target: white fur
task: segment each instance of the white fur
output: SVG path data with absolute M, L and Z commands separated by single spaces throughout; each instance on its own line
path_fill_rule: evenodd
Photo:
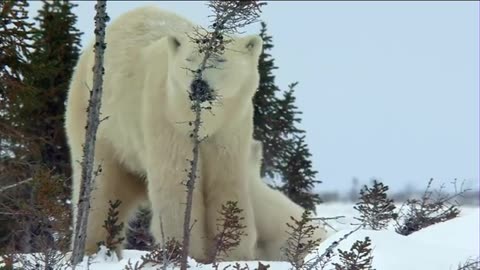
M 148 200 L 153 210 L 151 229 L 156 239 L 160 240 L 160 218 L 162 219 L 165 235 L 181 241 L 183 234 L 184 204 L 186 197 L 186 189 L 182 182 L 187 179 L 188 161 L 192 159 L 192 144 L 189 134 L 193 128 L 187 124 L 194 119 L 188 95 L 192 75 L 185 68 L 196 69 L 202 56 L 184 34 L 192 31 L 194 24 L 172 13 L 148 6 L 125 13 L 108 26 L 106 32 L 105 70 L 101 114 L 101 118 L 109 117 L 98 126 L 95 166 L 102 165 L 102 172 L 97 178 L 91 201 L 87 240 L 87 252 L 95 252 L 97 242 L 105 239 L 105 230 L 101 227 L 107 214 L 108 200 L 121 200 L 120 221 L 126 222 L 138 204 Z M 218 68 L 208 70 L 203 78 L 222 97 L 211 111 L 203 111 L 201 135 L 209 135 L 201 144 L 199 169 L 193 201 L 190 255 L 199 260 L 205 259 L 211 247 L 220 208 L 227 200 L 238 200 L 244 214 L 248 236 L 242 239 L 239 247 L 232 251 L 226 259 L 245 260 L 254 258 L 256 233 L 254 225 L 253 211 L 248 191 L 248 167 L 252 141 L 253 115 L 252 98 L 258 86 L 259 77 L 257 68 L 262 42 L 258 36 L 237 37 L 228 47 L 224 55 L 226 62 L 216 64 Z M 80 185 L 82 146 L 84 140 L 89 90 L 92 86 L 94 55 L 92 42 L 83 52 L 75 69 L 68 96 L 66 116 L 66 130 L 73 166 L 73 186 L 74 220 Z
M 290 217 L 300 220 L 305 208 L 303 208 L 292 201 L 280 191 L 271 188 L 260 178 L 260 168 L 262 161 L 262 143 L 255 140 L 252 145 L 251 172 L 251 181 L 250 190 L 252 197 L 254 208 L 255 223 L 258 237 L 257 244 L 257 258 L 261 260 L 279 261 L 283 261 L 287 260 L 283 249 L 287 247 L 286 242 L 292 229 L 287 226 L 287 222 L 293 226 L 293 222 Z M 320 225 L 311 238 L 325 240 L 328 232 Z M 308 254 L 300 254 L 305 257 Z

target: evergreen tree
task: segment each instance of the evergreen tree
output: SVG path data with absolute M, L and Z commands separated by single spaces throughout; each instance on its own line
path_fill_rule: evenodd
M 299 108 L 295 105 L 296 99 L 294 95 L 295 88 L 298 84 L 298 82 L 289 84 L 287 91 L 283 92 L 283 98 L 277 98 L 275 106 L 276 109 L 273 115 L 275 120 L 275 124 L 274 128 L 278 137 L 282 139 L 279 140 L 282 149 L 286 149 L 291 142 L 290 138 L 294 135 L 298 135 L 306 132 L 296 127 L 296 124 L 301 122 L 299 115 L 303 113 L 297 109 Z
M 280 91 L 275 84 L 275 77 L 272 72 L 276 68 L 273 57 L 267 52 L 273 48 L 272 39 L 267 33 L 266 23 L 261 22 L 260 36 L 263 40 L 263 49 L 259 59 L 259 64 L 258 66 L 260 78 L 259 86 L 253 99 L 254 109 L 254 138 L 263 143 L 263 163 L 261 169 L 261 177 L 267 175 L 272 178 L 278 167 L 279 160 L 277 154 L 281 151 L 279 142 L 278 133 L 275 128 L 276 124 L 273 116 L 277 110 L 276 105 L 276 93 Z
M 277 124 L 275 128 L 280 134 L 282 139 L 280 140 L 282 152 L 277 153 L 282 162 L 279 167 L 284 185 L 280 189 L 291 199 L 308 210 L 315 211 L 315 205 L 321 202 L 319 195 L 311 192 L 315 185 L 322 182 L 315 179 L 317 172 L 312 169 L 311 155 L 305 142 L 304 130 L 297 128 L 295 124 L 300 123 L 301 119 L 298 117 L 301 113 L 295 104 L 296 100 L 294 93 L 298 81 L 289 85 L 289 90 L 284 92 L 282 98 L 277 100 L 277 110 L 274 116 Z
M 82 33 L 75 27 L 77 18 L 71 9 L 78 6 L 67 1 L 59 0 L 49 1 L 43 0 L 43 6 L 35 20 L 38 22 L 39 26 L 33 37 L 33 50 L 30 59 L 30 64 L 33 70 L 24 80 L 31 86 L 31 90 L 24 98 L 24 106 L 21 112 L 24 120 L 24 132 L 37 135 L 41 138 L 42 142 L 38 157 L 43 164 L 57 173 L 69 175 L 69 158 L 64 131 L 64 122 L 65 102 L 71 76 L 80 52 L 80 37 Z
M 28 23 L 28 2 L 24 0 L 5 0 L 0 2 L 0 187 L 15 183 L 30 176 L 28 169 L 19 162 L 21 157 L 25 155 L 28 150 L 26 137 L 19 130 L 18 112 L 21 108 L 21 101 L 18 97 L 28 89 L 22 80 L 29 71 L 28 59 L 32 41 L 32 31 L 33 23 Z M 0 254 L 8 248 L 19 227 L 18 218 L 12 218 L 6 209 L 16 210 L 15 203 L 9 198 L 24 198 L 30 196 L 30 191 L 19 188 L 5 191 L 0 194 L 0 203 L 2 210 L 0 216 Z
M 136 215 L 129 223 L 126 234 L 127 241 L 126 242 L 126 249 L 145 250 L 151 250 L 154 246 L 154 240 L 149 230 L 151 217 L 151 210 L 148 208 L 140 208 Z
M 359 212 L 360 216 L 355 218 L 364 224 L 364 227 L 369 227 L 370 229 L 377 230 L 386 229 L 391 221 L 395 219 L 397 214 L 393 212 L 396 208 L 392 199 L 388 198 L 387 192 L 390 188 L 381 182 L 377 182 L 377 180 L 373 180 L 373 186 L 369 187 L 365 185 L 360 191 L 360 201 L 355 204 L 354 209 Z
M 306 136 L 296 136 L 291 139 L 291 143 L 286 152 L 282 155 L 285 162 L 282 166 L 281 169 L 285 184 L 279 189 L 296 203 L 308 210 L 315 212 L 315 205 L 321 203 L 319 195 L 311 192 L 315 185 L 322 182 L 315 179 L 317 172 L 312 169 L 312 163 L 310 160 L 311 155 L 304 140 Z
M 71 9 L 75 6 L 67 1 L 44 1 L 38 17 L 35 18 L 37 25 L 27 23 L 27 1 L 10 0 L 1 2 L 0 57 L 0 74 L 1 78 L 0 95 L 0 134 L 1 142 L 0 185 L 32 178 L 32 183 L 37 183 L 39 173 L 46 170 L 51 173 L 50 177 L 65 179 L 69 176 L 69 157 L 63 130 L 64 107 L 69 81 L 80 52 L 80 32 L 75 28 L 76 18 Z M 31 251 L 33 238 L 39 235 L 51 234 L 43 229 L 38 218 L 17 215 L 15 220 L 7 216 L 11 223 L 7 225 L 0 220 L 0 224 L 7 226 L 6 235 L 0 232 L 0 239 L 15 242 L 15 249 L 27 252 Z M 41 204 L 35 191 L 30 185 L 23 185 L 2 194 L 0 205 L 13 210 L 23 207 L 33 207 Z M 50 196 L 51 204 L 66 209 L 66 196 L 61 200 Z M 65 194 L 69 194 L 69 190 L 65 189 Z M 55 214 L 63 214 L 60 210 Z M 4 241 L 0 245 L 5 248 Z
M 26 9 L 29 3 L 25 0 L 5 0 L 0 3 L 0 159 L 10 158 L 14 156 L 18 156 L 18 151 L 20 147 L 18 140 L 22 139 L 18 134 L 16 120 L 16 112 L 22 107 L 17 97 L 21 93 L 25 91 L 26 87 L 23 82 L 23 77 L 28 71 L 28 65 L 27 60 L 31 46 L 32 32 L 33 23 L 27 23 L 28 13 Z
M 277 68 L 272 57 L 268 52 L 273 48 L 272 37 L 267 34 L 266 24 L 262 21 L 260 35 L 263 40 L 263 51 L 260 56 L 258 68 L 259 68 L 260 82 L 258 90 L 253 100 L 254 106 L 254 138 L 263 142 L 263 162 L 261 172 L 262 177 L 266 176 L 273 177 L 278 176 L 284 184 L 280 190 L 297 203 L 314 212 L 315 204 L 322 202 L 317 194 L 312 194 L 311 191 L 316 183 L 322 182 L 314 179 L 317 171 L 313 171 L 308 148 L 304 141 L 304 131 L 296 127 L 301 121 L 299 116 L 301 113 L 296 106 L 294 92 L 297 82 L 290 84 L 288 90 L 283 92 L 283 96 L 279 97 L 282 92 L 276 85 L 273 70 Z
M 27 0 L 7 0 L 0 2 L 0 75 L 3 82 L 3 79 L 12 78 L 19 80 L 21 79 L 22 72 L 26 67 L 26 57 L 28 57 L 31 40 L 32 29 L 33 23 L 29 23 L 26 21 L 28 18 L 28 13 L 26 9 L 29 6 Z M 2 91 L 0 93 L 5 94 L 5 84 L 0 85 Z

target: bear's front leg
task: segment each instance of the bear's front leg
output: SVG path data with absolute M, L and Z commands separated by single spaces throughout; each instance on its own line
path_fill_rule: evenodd
M 203 169 L 205 200 L 207 215 L 207 228 L 211 245 L 210 250 L 215 250 L 218 243 L 212 241 L 219 232 L 217 224 L 221 224 L 222 216 L 219 214 L 222 208 L 228 201 L 236 201 L 238 206 L 242 211 L 240 215 L 244 219 L 239 222 L 246 228 L 242 231 L 246 233 L 241 237 L 239 245 L 231 250 L 227 251 L 227 254 L 210 254 L 210 256 L 219 256 L 221 260 L 255 260 L 255 254 L 257 232 L 255 227 L 253 207 L 248 188 L 248 162 L 249 147 L 238 147 L 244 144 L 237 141 L 236 143 L 230 143 L 206 142 L 200 146 L 203 160 Z
M 102 170 L 96 177 L 90 199 L 90 205 L 88 222 L 86 236 L 85 250 L 87 255 L 95 254 L 98 250 L 97 242 L 107 241 L 108 235 L 108 231 L 103 227 L 104 223 L 108 216 L 108 211 L 110 206 L 109 201 L 115 202 L 118 199 L 121 203 L 118 209 L 118 224 L 124 223 L 124 227 L 118 236 L 124 236 L 129 220 L 136 209 L 141 203 L 147 200 L 146 187 L 140 178 L 127 170 L 115 159 L 114 152 L 102 139 L 97 141 L 95 156 L 95 163 L 94 168 L 101 166 Z M 77 205 L 80 194 L 81 174 L 81 167 L 78 162 L 74 159 L 73 176 L 73 190 L 72 194 L 73 214 L 73 226 L 76 226 L 77 212 Z M 117 256 L 121 259 L 122 255 L 123 244 L 118 244 L 116 247 Z
M 183 240 L 184 233 L 184 221 L 187 193 L 187 189 L 185 185 L 187 178 L 187 171 L 190 170 L 190 161 L 192 158 L 192 150 L 188 144 L 183 145 L 177 141 L 170 144 L 159 144 L 158 147 L 150 147 L 149 153 L 147 174 L 148 184 L 148 195 L 151 203 L 152 209 L 151 231 L 158 245 L 173 238 L 181 244 Z M 205 213 L 203 195 L 201 191 L 201 178 L 197 176 L 193 197 L 190 227 L 190 240 L 189 255 L 198 261 L 206 261 L 208 252 L 206 244 L 207 240 L 205 225 Z M 162 239 L 162 234 L 166 238 Z

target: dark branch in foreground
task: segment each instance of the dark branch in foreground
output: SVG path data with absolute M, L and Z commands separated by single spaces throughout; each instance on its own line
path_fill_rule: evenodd
M 110 19 L 106 13 L 106 1 L 98 0 L 96 5 L 95 26 L 95 36 L 96 38 L 94 47 L 95 57 L 95 62 L 93 70 L 94 74 L 93 79 L 93 88 L 90 92 L 89 106 L 87 110 L 88 116 L 87 120 L 85 144 L 83 150 L 83 155 L 81 179 L 81 187 L 78 205 L 77 216 L 73 240 L 73 248 L 71 261 L 74 269 L 76 264 L 80 263 L 83 259 L 85 246 L 87 222 L 88 222 L 88 213 L 90 206 L 90 195 L 94 180 L 94 174 L 99 173 L 94 171 L 94 153 L 96 138 L 96 134 L 100 120 L 100 112 L 104 69 L 103 65 L 104 59 L 104 51 L 106 47 L 105 40 L 105 34 L 106 22 Z
M 220 55 L 224 52 L 226 42 L 229 42 L 225 36 L 231 33 L 238 32 L 238 28 L 243 27 L 257 20 L 260 10 L 261 3 L 254 1 L 210 1 L 208 5 L 213 11 L 214 22 L 211 26 L 214 32 L 202 31 L 196 31 L 195 36 L 191 37 L 192 41 L 198 44 L 200 53 L 205 53 L 198 70 L 194 71 L 194 78 L 191 85 L 189 94 L 192 104 L 191 108 L 195 115 L 195 120 L 189 124 L 193 125 L 193 131 L 191 135 L 193 142 L 192 158 L 186 184 L 187 190 L 186 206 L 184 215 L 184 219 L 181 266 L 181 270 L 186 270 L 189 250 L 190 236 L 190 226 L 193 196 L 197 175 L 197 171 L 199 155 L 199 148 L 201 141 L 199 134 L 201 122 L 202 103 L 206 101 L 211 102 L 215 100 L 213 93 L 213 89 L 209 89 L 208 85 L 202 80 L 202 74 L 209 67 L 208 62 L 210 58 Z

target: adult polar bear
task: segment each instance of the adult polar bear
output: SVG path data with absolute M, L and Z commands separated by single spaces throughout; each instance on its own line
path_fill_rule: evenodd
M 185 34 L 192 31 L 194 25 L 187 20 L 172 13 L 148 6 L 125 13 L 110 24 L 106 31 L 106 49 L 104 57 L 105 68 L 101 116 L 109 118 L 99 124 L 95 153 L 95 167 L 101 164 L 102 172 L 96 179 L 91 201 L 86 244 L 87 253 L 97 252 L 97 242 L 105 239 L 106 233 L 102 226 L 107 213 L 109 200 L 122 200 L 118 217 L 125 223 L 137 205 L 148 198 L 153 210 L 151 229 L 156 239 L 160 240 L 160 218 L 162 218 L 165 236 L 181 240 L 186 193 L 185 186 L 181 184 L 187 178 L 188 160 L 192 158 L 192 142 L 189 136 L 192 129 L 187 122 L 193 120 L 188 92 L 193 75 L 186 68 L 196 70 L 203 56 Z M 199 175 L 193 199 L 191 244 L 190 255 L 198 259 L 205 259 L 212 245 L 211 239 L 215 232 L 219 208 L 228 200 L 236 200 L 243 211 L 247 235 L 229 255 L 228 260 L 254 259 L 256 234 L 251 200 L 248 191 L 249 161 L 252 142 L 253 116 L 252 98 L 258 86 L 259 76 L 257 67 L 263 41 L 257 36 L 245 36 L 229 44 L 223 56 L 213 64 L 218 68 L 206 70 L 203 79 L 221 96 L 220 104 L 203 113 L 201 133 L 209 136 L 201 143 Z M 93 42 L 82 54 L 75 69 L 68 95 L 66 114 L 66 129 L 73 167 L 73 218 L 77 216 L 76 205 L 80 192 L 82 148 L 84 141 L 89 92 L 93 79 L 92 69 L 94 61 Z

